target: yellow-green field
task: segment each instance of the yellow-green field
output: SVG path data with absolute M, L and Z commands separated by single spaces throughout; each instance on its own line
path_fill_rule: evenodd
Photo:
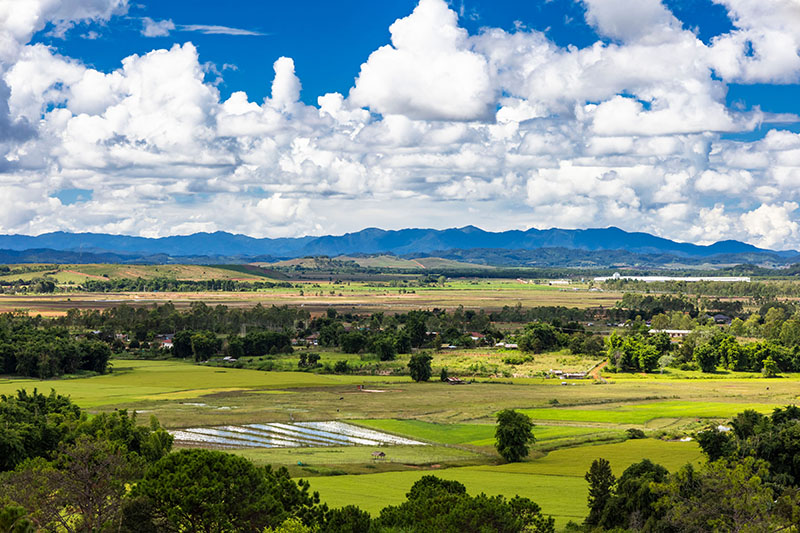
M 479 493 L 512 495 L 516 494 L 530 498 L 538 503 L 546 514 L 554 516 L 559 527 L 563 527 L 569 520 L 580 522 L 586 514 L 587 485 L 583 478 L 593 460 L 600 457 L 609 460 L 616 475 L 620 474 L 627 466 L 646 458 L 674 470 L 689 462 L 696 463 L 702 460 L 700 449 L 694 442 L 667 442 L 649 439 L 605 445 L 588 446 L 554 451 L 545 456 L 520 463 L 504 465 L 489 465 L 454 468 L 436 471 L 437 476 L 458 481 L 464 484 L 470 493 Z M 355 504 L 376 515 L 383 507 L 401 503 L 412 484 L 427 472 L 412 471 L 310 478 L 312 488 L 320 492 L 322 499 L 334 507 Z

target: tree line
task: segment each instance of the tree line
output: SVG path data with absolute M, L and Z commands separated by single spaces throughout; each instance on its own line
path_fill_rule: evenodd
M 111 350 L 108 344 L 99 340 L 83 338 L 77 338 L 65 328 L 57 326 L 38 327 L 34 321 L 24 315 L 0 314 L 0 371 L 4 374 L 15 374 L 45 379 L 60 375 L 86 371 L 102 374 L 108 372 Z

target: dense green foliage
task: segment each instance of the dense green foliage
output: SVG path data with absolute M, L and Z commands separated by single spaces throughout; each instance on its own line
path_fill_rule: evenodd
M 473 497 L 467 494 L 464 485 L 456 481 L 446 481 L 433 476 L 424 476 L 415 483 L 407 495 L 407 501 L 398 506 L 390 506 L 383 509 L 376 521 L 377 531 L 391 530 L 412 533 L 465 533 L 476 532 L 516 533 L 522 531 L 529 531 L 533 533 L 549 533 L 555 531 L 553 519 L 542 516 L 539 506 L 526 498 L 515 497 L 509 500 L 501 496 L 487 496 L 483 493 Z
M 665 343 L 665 334 L 651 335 L 634 334 L 625 336 L 614 332 L 606 339 L 607 355 L 612 368 L 621 371 L 630 372 L 634 371 L 643 372 L 651 372 L 657 368 L 660 357 L 666 354 L 671 348 L 668 336 Z
M 417 382 L 426 381 L 430 379 L 432 372 L 431 366 L 432 356 L 428 353 L 422 352 L 413 355 L 409 361 L 408 366 L 412 379 Z
M 34 390 L 32 394 L 20 389 L 16 396 L 0 396 L 0 426 L 3 430 L 0 434 L 0 471 L 13 469 L 25 460 L 40 457 L 50 460 L 62 444 L 73 443 L 80 435 L 111 442 L 115 446 L 150 462 L 158 460 L 171 450 L 172 438 L 153 418 L 149 426 L 137 425 L 135 413 L 131 416 L 125 410 L 100 414 L 90 418 L 66 397 L 56 394 L 54 390 L 47 396 Z
M 316 523 L 324 515 L 325 509 L 318 506 L 318 495 L 309 495 L 307 485 L 300 486 L 291 481 L 285 469 L 276 471 L 268 468 L 258 468 L 244 458 L 217 451 L 195 449 L 180 451 L 166 456 L 151 466 L 133 490 L 132 496 L 141 498 L 138 503 L 152 510 L 151 520 L 154 526 L 177 531 L 205 531 L 246 532 L 257 531 L 269 526 L 277 526 L 290 516 L 303 516 L 307 523 Z
M 108 344 L 89 338 L 77 339 L 64 328 L 53 327 L 49 324 L 43 327 L 37 326 L 36 321 L 23 315 L 3 314 L 0 318 L 0 373 L 45 378 L 82 371 L 91 371 L 104 374 L 108 369 L 108 364 L 111 354 Z
M 523 413 L 510 409 L 506 409 L 497 413 L 497 424 L 495 433 L 496 443 L 495 445 L 498 452 L 507 462 L 516 462 L 521 460 L 529 454 L 529 445 L 536 441 L 533 432 L 534 425 L 528 416 Z

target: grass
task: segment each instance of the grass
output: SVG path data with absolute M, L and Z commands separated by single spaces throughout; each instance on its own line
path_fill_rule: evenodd
M 427 422 L 417 420 L 373 419 L 371 420 L 350 420 L 355 424 L 382 431 L 420 440 L 445 444 L 459 445 L 463 444 L 477 446 L 493 446 L 495 442 L 495 426 L 491 424 L 446 424 Z M 538 443 L 559 439 L 579 437 L 609 432 L 605 429 L 578 427 L 550 426 L 537 425 L 534 429 L 534 435 Z
M 405 494 L 414 482 L 424 475 L 431 474 L 463 483 L 471 494 L 482 492 L 489 494 L 518 495 L 531 498 L 542 507 L 543 513 L 554 516 L 558 527 L 563 527 L 568 520 L 581 521 L 586 513 L 587 485 L 583 477 L 593 460 L 599 457 L 608 458 L 617 476 L 628 466 L 646 457 L 673 470 L 688 462 L 700 461 L 700 453 L 695 443 L 671 443 L 646 439 L 615 444 L 566 449 L 551 453 L 541 458 L 511 465 L 458 467 L 432 472 L 393 472 L 355 476 L 315 477 L 309 479 L 313 490 L 319 491 L 322 499 L 334 507 L 354 504 L 374 514 L 387 505 L 397 505 L 405 499 Z
M 466 425 L 444 430 L 442 438 L 429 434 L 433 442 L 457 441 L 488 447 L 496 411 L 507 408 L 523 410 L 538 420 L 557 426 L 594 426 L 581 429 L 546 430 L 576 433 L 552 438 L 580 438 L 584 431 L 619 429 L 621 425 L 646 425 L 679 429 L 701 416 L 726 418 L 746 408 L 754 408 L 763 411 L 797 401 L 797 379 L 772 380 L 767 391 L 761 380 L 629 380 L 603 385 L 582 381 L 573 386 L 559 386 L 560 381 L 527 378 L 490 380 L 467 385 L 453 386 L 438 382 L 414 383 L 406 376 L 325 375 L 297 372 L 263 372 L 254 370 L 208 367 L 177 361 L 114 360 L 114 372 L 101 376 L 46 380 L 0 378 L 0 394 L 12 394 L 19 388 L 50 390 L 69 395 L 81 406 L 97 411 L 127 408 L 154 414 L 168 427 L 180 427 L 274 421 L 399 419 L 406 425 L 389 431 L 415 436 L 419 433 L 438 428 L 425 423 Z M 357 385 L 385 392 L 373 393 L 359 391 Z M 653 425 L 656 418 L 665 422 Z
M 583 408 L 548 408 L 526 409 L 521 411 L 536 420 L 554 420 L 584 422 L 596 422 L 612 424 L 632 424 L 643 425 L 655 419 L 672 418 L 678 419 L 729 418 L 746 409 L 751 409 L 764 413 L 771 412 L 775 405 L 756 403 L 743 403 L 679 401 L 665 401 L 626 405 L 620 405 L 609 407 L 602 406 L 589 409 Z
M 694 441 L 686 442 L 672 442 L 653 439 L 637 439 L 611 444 L 601 444 L 556 450 L 542 457 L 522 462 L 496 466 L 481 466 L 476 469 L 519 474 L 533 474 L 583 477 L 595 459 L 603 457 L 610 462 L 615 475 L 619 476 L 629 465 L 647 458 L 673 471 L 688 463 L 700 463 L 703 457 L 699 447 Z
M 393 472 L 352 476 L 318 477 L 309 478 L 312 489 L 319 492 L 322 500 L 332 507 L 338 507 L 354 504 L 374 515 L 378 514 L 383 507 L 400 504 L 413 483 L 424 475 L 433 474 L 444 479 L 455 480 L 464 484 L 470 494 L 485 493 L 491 495 L 518 495 L 531 498 L 541 506 L 545 514 L 555 516 L 558 526 L 562 526 L 569 520 L 581 521 L 586 514 L 586 484 L 583 479 L 574 477 L 542 475 L 510 475 L 501 472 L 483 471 L 468 467 L 429 471 L 414 471 Z
M 468 444 L 493 438 L 495 426 L 487 424 L 445 424 L 426 422 L 418 420 L 374 419 L 372 420 L 352 420 L 353 423 L 366 427 L 415 439 L 446 444 Z
M 369 382 L 397 381 L 396 377 L 342 376 L 295 372 L 262 372 L 253 370 L 217 368 L 176 361 L 114 360 L 114 371 L 105 375 L 71 379 L 38 380 L 18 378 L 0 379 L 0 394 L 11 394 L 22 388 L 46 391 L 53 387 L 58 393 L 68 395 L 80 406 L 90 408 L 108 405 L 133 404 L 144 401 L 164 401 L 194 399 L 216 394 L 238 392 L 242 394 L 253 392 L 266 392 L 262 390 L 338 386 Z
M 263 269 L 236 268 L 238 266 L 172 265 L 132 265 L 110 264 L 82 264 L 80 265 L 52 265 L 53 268 L 38 272 L 30 272 L 0 276 L 0 280 L 6 281 L 27 280 L 46 275 L 60 284 L 66 284 L 71 283 L 78 284 L 89 279 L 98 280 L 136 278 L 150 279 L 159 277 L 182 280 L 208 280 L 212 279 L 223 280 L 263 281 L 271 275 L 275 277 L 283 277 Z
M 340 447 L 268 449 L 264 448 L 254 448 L 231 451 L 233 453 L 243 456 L 258 464 L 288 465 L 296 465 L 300 462 L 307 466 L 316 467 L 328 467 L 344 465 L 369 464 L 431 465 L 429 464 L 471 461 L 483 461 L 482 455 L 462 449 L 439 446 L 391 446 L 379 447 L 345 446 Z M 382 451 L 387 455 L 384 461 L 375 461 L 370 454 L 374 451 Z

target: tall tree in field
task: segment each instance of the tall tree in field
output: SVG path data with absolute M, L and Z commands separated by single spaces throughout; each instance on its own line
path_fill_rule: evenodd
M 428 353 L 422 353 L 414 354 L 410 359 L 408 366 L 412 379 L 417 382 L 426 381 L 430 379 L 432 372 L 431 366 L 432 356 Z
M 511 409 L 506 409 L 497 413 L 497 425 L 495 434 L 496 440 L 496 448 L 499 454 L 508 462 L 517 462 L 528 455 L 529 451 L 529 444 L 535 442 L 535 438 L 532 432 L 534 425 L 528 416 Z
M 588 498 L 589 514 L 585 520 L 585 524 L 590 525 L 599 525 L 603 511 L 613 494 L 613 490 L 616 480 L 609 463 L 606 459 L 600 458 L 593 461 L 589 471 L 586 473 L 585 478 L 589 485 L 589 493 Z

